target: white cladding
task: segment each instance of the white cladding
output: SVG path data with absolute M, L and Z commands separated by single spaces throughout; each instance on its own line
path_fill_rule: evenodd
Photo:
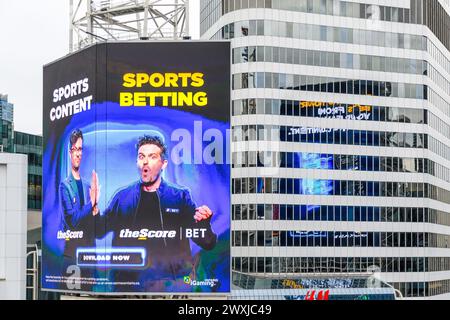
M 18 154 L 0 153 L 0 300 L 14 300 L 25 299 L 26 295 L 26 243 L 27 221 L 27 155 Z

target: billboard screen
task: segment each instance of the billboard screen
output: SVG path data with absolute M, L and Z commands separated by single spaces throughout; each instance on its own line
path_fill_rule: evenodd
M 47 290 L 119 294 L 128 293 L 225 293 L 230 291 L 230 52 L 229 42 L 182 42 L 96 44 L 44 67 L 44 153 L 43 160 L 42 287 Z

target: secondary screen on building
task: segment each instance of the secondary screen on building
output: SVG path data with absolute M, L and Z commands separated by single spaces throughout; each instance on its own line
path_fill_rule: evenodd
M 43 255 L 42 286 L 46 290 L 104 293 L 225 293 L 230 291 L 230 48 L 229 42 L 151 42 L 98 44 L 50 64 L 44 67 L 44 130 L 42 251 Z

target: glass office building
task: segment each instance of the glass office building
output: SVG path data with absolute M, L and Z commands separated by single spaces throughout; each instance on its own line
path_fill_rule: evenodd
M 14 131 L 14 153 L 28 154 L 28 209 L 42 210 L 42 159 L 43 145 L 42 136 L 35 135 Z
M 255 278 L 281 279 L 311 276 L 332 278 L 375 273 L 408 298 L 450 298 L 450 67 L 450 1 L 431 0 L 351 1 L 327 0 L 201 0 L 201 38 L 206 39 L 229 39 L 232 45 L 232 122 L 233 132 L 232 155 L 232 220 L 234 285 L 243 289 L 254 289 Z M 242 285 L 242 275 L 251 280 Z
M 13 104 L 9 103 L 7 95 L 0 94 L 0 152 L 13 152 Z
M 28 209 L 37 210 L 41 210 L 42 206 L 41 198 L 42 180 L 42 155 L 43 145 L 42 136 L 14 131 L 14 124 L 13 117 L 14 105 L 8 101 L 8 96 L 0 94 L 0 152 L 27 154 L 28 156 Z

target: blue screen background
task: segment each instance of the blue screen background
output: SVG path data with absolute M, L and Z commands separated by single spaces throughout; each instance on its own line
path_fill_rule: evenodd
M 90 184 L 92 169 L 97 172 L 101 188 L 99 206 L 100 212 L 104 211 L 115 192 L 119 189 L 139 179 L 139 173 L 136 165 L 137 151 L 135 147 L 138 137 L 147 134 L 160 134 L 168 147 L 169 163 L 163 174 L 163 178 L 173 183 L 189 188 L 193 199 L 198 206 L 207 205 L 214 213 L 211 223 L 213 230 L 218 236 L 219 243 L 213 251 L 203 252 L 191 241 L 192 255 L 201 254 L 204 261 L 216 261 L 208 268 L 200 268 L 203 275 L 209 278 L 219 278 L 221 282 L 220 291 L 225 292 L 230 290 L 230 260 L 229 243 L 230 221 L 230 165 L 225 163 L 230 157 L 226 151 L 229 150 L 229 123 L 215 121 L 195 114 L 174 109 L 157 107 L 135 108 L 124 108 L 115 103 L 93 104 L 91 111 L 74 115 L 61 137 L 51 136 L 44 151 L 44 177 L 43 190 L 45 197 L 43 208 L 43 248 L 49 252 L 43 271 L 44 275 L 58 273 L 57 262 L 64 250 L 64 240 L 56 240 L 56 232 L 61 229 L 62 208 L 60 203 L 59 185 L 70 173 L 71 167 L 69 155 L 69 135 L 75 129 L 80 129 L 83 133 L 83 151 L 80 172 L 83 179 Z M 193 137 L 191 141 L 192 146 L 197 143 L 197 148 L 192 148 L 191 158 L 201 158 L 200 154 L 212 141 L 202 141 L 201 133 L 194 137 L 194 124 L 200 120 L 203 133 L 209 129 L 219 132 L 223 138 L 224 153 L 222 157 L 224 165 L 215 165 L 186 163 L 182 164 L 174 164 L 170 158 L 171 151 L 178 141 L 171 142 L 171 133 L 176 129 L 185 129 Z M 97 246 L 109 245 L 112 235 L 108 234 L 97 242 Z M 45 283 L 46 288 L 56 287 L 51 283 Z

